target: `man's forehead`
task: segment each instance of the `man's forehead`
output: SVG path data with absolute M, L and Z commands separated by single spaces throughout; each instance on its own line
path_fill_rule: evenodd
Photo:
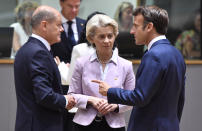
M 134 21 L 143 21 L 144 19 L 143 15 L 139 14 L 139 15 L 134 16 Z

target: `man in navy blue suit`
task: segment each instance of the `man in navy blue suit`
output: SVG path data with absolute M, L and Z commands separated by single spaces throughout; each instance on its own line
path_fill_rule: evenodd
M 136 44 L 141 45 L 143 44 L 147 46 L 148 50 L 144 55 L 137 71 L 136 78 L 136 85 L 133 91 L 124 90 L 120 88 L 111 88 L 107 83 L 97 80 L 92 80 L 99 84 L 99 91 L 102 95 L 107 96 L 109 103 L 113 103 L 129 105 L 135 106 L 134 107 L 131 114 L 129 123 L 128 127 L 128 131 L 179 131 L 179 125 L 181 117 L 184 104 L 185 77 L 186 67 L 183 57 L 178 50 L 173 47 L 170 42 L 166 39 L 165 35 L 167 31 L 168 23 L 169 21 L 167 11 L 163 9 L 159 8 L 155 6 L 149 6 L 145 7 L 140 7 L 136 8 L 133 14 L 134 16 L 134 22 L 131 31 L 135 38 Z
M 72 50 L 74 45 L 76 45 L 79 38 L 80 34 L 83 29 L 83 27 L 85 22 L 86 21 L 82 19 L 78 17 L 77 17 L 79 10 L 81 0 L 60 0 L 61 11 L 62 17 L 62 24 L 64 28 L 64 32 L 62 32 L 61 37 L 61 42 L 55 44 L 51 46 L 52 51 L 54 56 L 58 56 L 60 59 L 60 60 L 65 62 L 66 63 L 70 63 Z M 69 39 L 69 28 L 71 28 L 73 32 L 73 41 Z M 69 27 L 71 26 L 67 23 L 71 21 L 72 22 L 71 27 Z
M 58 56 L 60 60 L 67 64 L 70 63 L 73 46 L 75 46 L 76 45 L 79 38 L 80 34 L 83 29 L 85 21 L 86 20 L 80 19 L 82 18 L 77 17 L 79 11 L 81 0 L 60 0 L 61 11 L 62 17 L 62 25 L 64 29 L 64 32 L 61 33 L 61 41 L 51 46 L 51 48 L 53 52 L 54 57 Z M 64 110 L 64 131 L 71 131 L 72 129 L 73 121 L 72 121 L 75 114 L 74 112 L 70 112 L 70 113 L 66 110 Z M 62 87 L 64 95 L 67 94 L 69 86 L 67 85 L 62 85 Z M 69 21 L 72 24 L 70 25 L 69 26 Z
M 33 14 L 31 21 L 33 33 L 27 42 L 20 49 L 17 53 L 14 64 L 14 70 L 15 84 L 17 100 L 17 109 L 15 131 L 63 131 L 63 124 L 62 113 L 63 109 L 71 109 L 75 105 L 75 101 L 73 97 L 69 95 L 62 95 L 61 81 L 60 74 L 58 68 L 50 51 L 50 45 L 60 41 L 61 40 L 60 35 L 63 30 L 61 22 L 61 16 L 59 12 L 55 9 L 51 7 L 47 6 L 41 6 L 37 8 Z

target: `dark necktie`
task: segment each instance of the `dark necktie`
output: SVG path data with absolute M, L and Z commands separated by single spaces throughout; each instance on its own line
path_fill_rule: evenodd
M 67 38 L 71 43 L 73 46 L 76 45 L 76 40 L 75 42 L 74 34 L 72 28 L 72 23 L 74 22 L 71 21 L 69 21 L 67 22 L 68 26 L 68 38 Z
M 148 50 L 147 48 L 144 52 L 144 54 L 148 52 Z

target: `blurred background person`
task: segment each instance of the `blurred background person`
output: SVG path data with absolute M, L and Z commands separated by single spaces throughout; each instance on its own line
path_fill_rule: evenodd
M 176 41 L 175 46 L 177 48 L 181 51 L 184 57 L 184 58 L 189 59 L 200 59 L 201 57 L 201 17 L 200 10 L 197 10 L 195 13 L 194 19 L 193 20 L 193 24 L 190 25 L 191 29 L 186 30 L 180 34 Z
M 92 45 L 95 49 L 91 55 L 82 57 L 77 59 L 75 67 L 70 84 L 68 93 L 71 93 L 75 98 L 78 104 L 76 106 L 78 110 L 75 115 L 73 121 L 75 123 L 74 130 L 75 131 L 125 131 L 125 119 L 124 112 L 132 108 L 131 107 L 122 105 L 114 104 L 109 104 L 106 97 L 102 97 L 99 93 L 97 88 L 95 88 L 96 84 L 92 83 L 91 80 L 96 78 L 110 83 L 114 87 L 121 88 L 129 90 L 133 90 L 135 83 L 135 78 L 133 70 L 133 67 L 131 62 L 118 56 L 118 53 L 114 49 L 114 45 L 115 39 L 118 33 L 118 25 L 116 21 L 105 15 L 101 14 L 97 14 L 92 17 L 87 23 L 86 28 L 86 38 Z
M 133 19 L 132 15 L 133 9 L 133 5 L 129 2 L 122 2 L 118 7 L 115 13 L 114 19 L 116 20 L 119 26 L 119 31 L 122 32 L 130 32 L 130 30 L 132 26 L 132 19 Z
M 116 10 L 114 18 L 117 22 L 119 26 L 119 33 L 116 39 L 117 46 L 119 50 L 119 55 L 127 59 L 139 59 L 142 57 L 143 53 L 143 49 L 144 47 L 142 45 L 140 46 L 135 45 L 135 40 L 132 34 L 130 34 L 130 31 L 132 27 L 133 18 L 132 14 L 133 10 L 133 4 L 129 2 L 123 1 L 125 2 L 120 3 L 120 4 Z
M 31 24 L 31 17 L 33 12 L 38 6 L 39 5 L 35 2 L 31 1 L 26 1 L 18 5 L 15 9 L 16 16 L 17 22 L 10 25 L 10 26 L 14 28 L 13 46 L 12 49 L 11 58 L 14 58 L 16 53 L 19 49 L 28 39 L 32 32 L 32 28 L 30 22 Z
M 81 1 L 79 0 L 60 0 L 60 4 L 62 17 L 62 23 L 64 30 L 64 31 L 61 35 L 61 42 L 59 43 L 57 43 L 52 46 L 51 47 L 54 56 L 58 56 L 60 59 L 60 60 L 65 62 L 66 63 L 70 63 L 72 50 L 75 45 L 77 44 L 80 34 L 83 29 L 85 21 L 85 20 L 82 19 L 78 17 L 77 16 L 79 12 L 80 4 Z

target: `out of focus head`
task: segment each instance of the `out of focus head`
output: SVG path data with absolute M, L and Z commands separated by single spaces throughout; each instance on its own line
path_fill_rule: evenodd
M 34 12 L 32 16 L 31 23 L 33 31 L 35 34 L 39 35 L 48 41 L 51 45 L 55 43 L 60 42 L 61 38 L 60 37 L 61 32 L 64 31 L 62 25 L 61 16 L 59 12 L 55 9 L 49 6 L 39 6 Z
M 71 20 L 73 19 L 77 16 L 79 11 L 80 5 L 81 0 L 60 0 L 61 12 L 66 19 Z
M 113 49 L 115 39 L 118 34 L 118 26 L 117 22 L 113 19 L 106 15 L 100 14 L 96 14 L 98 15 L 94 15 L 87 23 L 86 28 L 86 37 L 89 42 L 95 46 L 97 51 L 99 50 L 100 52 L 105 51 L 112 51 L 112 47 Z
M 169 20 L 167 11 L 156 6 L 148 6 L 144 7 L 142 6 L 137 8 L 136 8 L 134 12 L 133 13 L 134 17 L 134 21 L 133 26 L 131 30 L 131 34 L 133 34 L 135 38 L 136 42 L 136 44 L 149 44 L 150 40 L 153 39 L 153 36 L 161 35 L 165 35 L 167 31 Z
M 122 2 L 118 7 L 117 9 L 114 17 L 117 22 L 118 22 L 119 26 L 123 26 L 125 24 L 129 24 L 133 25 L 131 24 L 132 22 L 132 16 L 133 18 L 132 14 L 133 10 L 133 5 L 129 2 Z
M 34 11 L 38 6 L 38 4 L 36 2 L 26 1 L 20 4 L 15 8 L 15 12 L 17 17 L 17 21 L 22 25 L 24 25 L 26 23 L 30 23 L 32 14 Z
M 195 29 L 199 32 L 201 32 L 201 15 L 200 11 L 197 11 L 195 16 L 194 23 Z

